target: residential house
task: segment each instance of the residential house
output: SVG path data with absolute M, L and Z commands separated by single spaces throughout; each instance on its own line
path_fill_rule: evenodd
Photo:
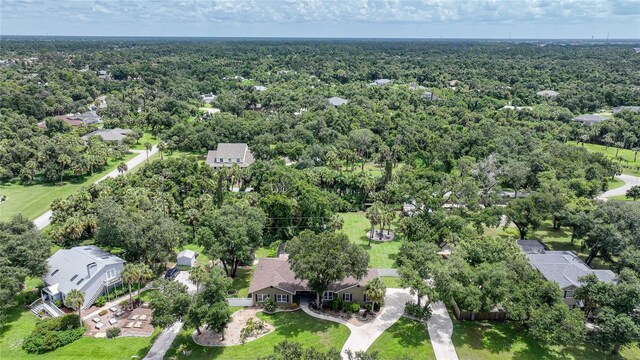
M 206 160 L 205 162 L 214 168 L 229 167 L 236 165 L 243 168 L 249 166 L 255 162 L 254 156 L 246 143 L 219 143 L 216 150 L 209 150 Z
M 287 256 L 281 256 L 277 258 L 259 258 L 248 292 L 254 304 L 261 304 L 270 298 L 279 303 L 299 303 L 303 301 L 315 301 L 316 293 L 308 285 L 306 280 L 296 279 L 294 274 L 289 265 Z M 364 293 L 366 284 L 371 280 L 379 276 L 377 269 L 368 269 L 368 273 L 361 280 L 349 277 L 330 285 L 327 291 L 322 294 L 322 302 L 329 302 L 336 298 L 340 297 L 346 302 L 352 302 L 364 305 L 369 302 Z
M 503 107 L 499 109 L 502 110 L 514 110 L 518 111 L 527 110 L 531 111 L 532 109 L 532 107 L 524 106 L 523 107 L 517 106 L 508 105 Z
M 377 79 L 370 83 L 370 85 L 377 86 L 384 86 L 392 83 L 392 80 L 388 79 Z
M 551 90 L 543 90 L 536 93 L 537 95 L 545 97 L 555 97 L 559 95 L 559 93 L 555 91 Z
M 65 302 L 65 298 L 71 290 L 77 289 L 85 293 L 85 300 L 82 308 L 86 309 L 92 305 L 98 297 L 110 291 L 116 286 L 122 284 L 121 273 L 124 267 L 125 261 L 118 257 L 91 245 L 59 250 L 48 259 L 48 272 L 42 279 L 45 286 L 42 290 L 42 297 L 45 302 L 60 300 L 68 306 Z
M 254 85 L 254 89 L 257 91 L 266 91 L 267 89 L 267 87 L 259 85 L 255 86 Z
M 102 123 L 103 121 L 99 115 L 97 115 L 95 111 L 90 110 L 83 113 L 71 114 L 56 116 L 55 118 L 59 120 L 63 121 L 70 126 L 75 127 L 94 125 Z M 38 123 L 38 126 L 43 129 L 46 128 L 46 122 L 45 121 Z
M 116 129 L 99 129 L 82 136 L 82 138 L 85 142 L 89 140 L 90 137 L 95 136 L 101 137 L 105 142 L 110 142 L 120 144 L 122 144 L 125 138 L 131 133 L 131 129 L 114 128 Z
M 584 306 L 581 301 L 574 299 L 574 290 L 581 285 L 579 279 L 585 276 L 592 274 L 596 275 L 600 281 L 609 283 L 616 282 L 616 274 L 609 270 L 604 270 L 592 269 L 585 263 L 574 253 L 570 251 L 551 251 L 546 249 L 542 243 L 536 240 L 517 240 L 517 243 L 528 258 L 531 265 L 540 272 L 546 280 L 555 282 L 559 285 L 563 292 L 564 302 L 571 308 Z
M 573 118 L 572 121 L 579 122 L 585 125 L 590 125 L 601 122 L 607 120 L 609 120 L 609 118 L 600 115 L 594 114 L 584 114 L 586 115 L 581 115 Z
M 456 87 L 459 83 L 459 80 L 454 80 L 456 79 L 449 81 L 449 85 L 452 87 Z
M 208 104 L 212 102 L 217 99 L 217 95 L 215 95 L 211 93 L 200 94 L 202 101 L 203 99 L 204 103 Z
M 613 108 L 612 111 L 614 114 L 626 111 L 631 112 L 640 113 L 640 106 L 619 106 Z
M 328 100 L 330 104 L 337 107 L 343 105 L 344 105 L 348 103 L 348 101 L 349 100 L 338 97 L 336 97 L 335 96 L 328 99 Z

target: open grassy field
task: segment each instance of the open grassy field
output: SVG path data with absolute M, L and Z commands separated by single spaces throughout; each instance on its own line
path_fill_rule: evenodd
M 403 318 L 401 318 L 389 328 L 379 337 L 375 341 L 367 351 L 367 353 L 372 353 L 377 352 L 380 360 L 394 360 L 405 356 L 411 359 L 420 360 L 435 359 L 435 355 L 431 343 L 426 327 L 419 322 Z
M 574 142 L 568 142 L 568 143 L 585 148 L 588 151 L 601 153 L 611 159 L 617 160 L 623 168 L 622 172 L 626 174 L 640 176 L 640 153 L 636 159 L 635 156 L 635 152 L 627 149 L 620 149 L 616 158 L 616 154 L 617 148 L 613 147 L 607 147 L 602 145 L 590 144 L 585 144 Z
M 550 359 L 575 360 L 640 359 L 640 349 L 636 346 L 621 349 L 621 357 L 610 355 L 590 344 L 585 343 L 571 346 L 548 346 L 533 338 L 518 324 L 510 322 L 461 321 L 454 320 L 454 330 L 452 339 L 460 360 L 501 360 L 514 359 L 529 360 Z
M 349 329 L 345 326 L 337 323 L 321 320 L 311 317 L 300 311 L 271 314 L 258 313 L 258 317 L 270 323 L 275 326 L 275 331 L 254 341 L 241 345 L 226 347 L 203 347 L 194 343 L 191 337 L 193 330 L 183 330 L 178 336 L 165 358 L 186 359 L 216 359 L 220 360 L 227 359 L 238 359 L 249 360 L 266 356 L 272 352 L 275 345 L 285 340 L 301 343 L 303 347 L 313 347 L 324 350 L 333 349 L 340 350 L 350 333 Z
M 65 198 L 84 186 L 90 185 L 115 169 L 120 162 L 127 161 L 138 154 L 131 153 L 126 155 L 123 160 L 111 160 L 105 170 L 88 177 L 67 180 L 61 184 L 43 184 L 23 185 L 16 183 L 0 183 L 0 194 L 6 196 L 6 201 L 0 202 L 0 221 L 5 221 L 20 213 L 32 220 L 46 212 L 49 208 L 52 201 L 57 198 Z
M 370 223 L 366 218 L 364 212 L 351 213 L 342 213 L 338 214 L 344 219 L 344 225 L 342 231 L 346 233 L 352 242 L 359 245 L 369 253 L 370 257 L 369 266 L 373 268 L 394 268 L 395 259 L 401 244 L 397 233 L 396 238 L 392 241 L 380 243 L 382 242 L 371 241 L 371 246 L 369 246 L 369 240 L 365 234 L 370 228 Z M 395 228 L 392 224 L 392 230 Z

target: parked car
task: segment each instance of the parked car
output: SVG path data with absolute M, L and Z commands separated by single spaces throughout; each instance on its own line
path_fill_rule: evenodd
M 176 278 L 180 271 L 178 268 L 172 268 L 167 271 L 165 275 L 165 279 L 169 280 L 173 280 Z

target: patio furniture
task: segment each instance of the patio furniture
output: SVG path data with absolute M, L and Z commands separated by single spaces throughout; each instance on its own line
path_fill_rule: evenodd
M 139 321 L 135 323 L 134 326 L 136 328 L 142 328 L 143 324 L 143 323 Z
M 126 328 L 130 328 L 132 327 L 134 323 L 133 321 L 129 321 L 129 323 L 128 321 L 124 327 Z
M 147 319 L 147 315 L 141 315 L 139 318 L 140 321 L 146 321 Z
M 114 325 L 116 323 L 117 323 L 118 320 L 114 318 L 113 318 L 109 320 L 109 324 Z
M 101 323 L 97 323 L 95 326 L 95 328 L 99 330 L 103 327 L 104 327 L 104 323 L 100 322 Z
M 137 320 L 139 315 L 137 314 L 132 314 L 129 318 L 129 320 Z
M 91 320 L 95 323 L 100 323 L 101 320 L 100 317 L 96 317 Z
M 109 309 L 110 311 L 115 313 L 118 309 L 114 306 L 115 307 L 110 307 Z
M 119 317 L 123 315 L 124 315 L 125 311 L 123 310 L 119 310 L 117 311 L 116 311 L 114 315 L 117 317 Z

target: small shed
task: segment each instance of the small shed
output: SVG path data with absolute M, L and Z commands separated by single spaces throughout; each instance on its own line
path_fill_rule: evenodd
M 198 256 L 198 255 L 195 251 L 189 250 L 183 250 L 178 254 L 177 259 L 177 265 L 179 266 L 183 266 L 194 267 L 196 264 L 196 260 Z

